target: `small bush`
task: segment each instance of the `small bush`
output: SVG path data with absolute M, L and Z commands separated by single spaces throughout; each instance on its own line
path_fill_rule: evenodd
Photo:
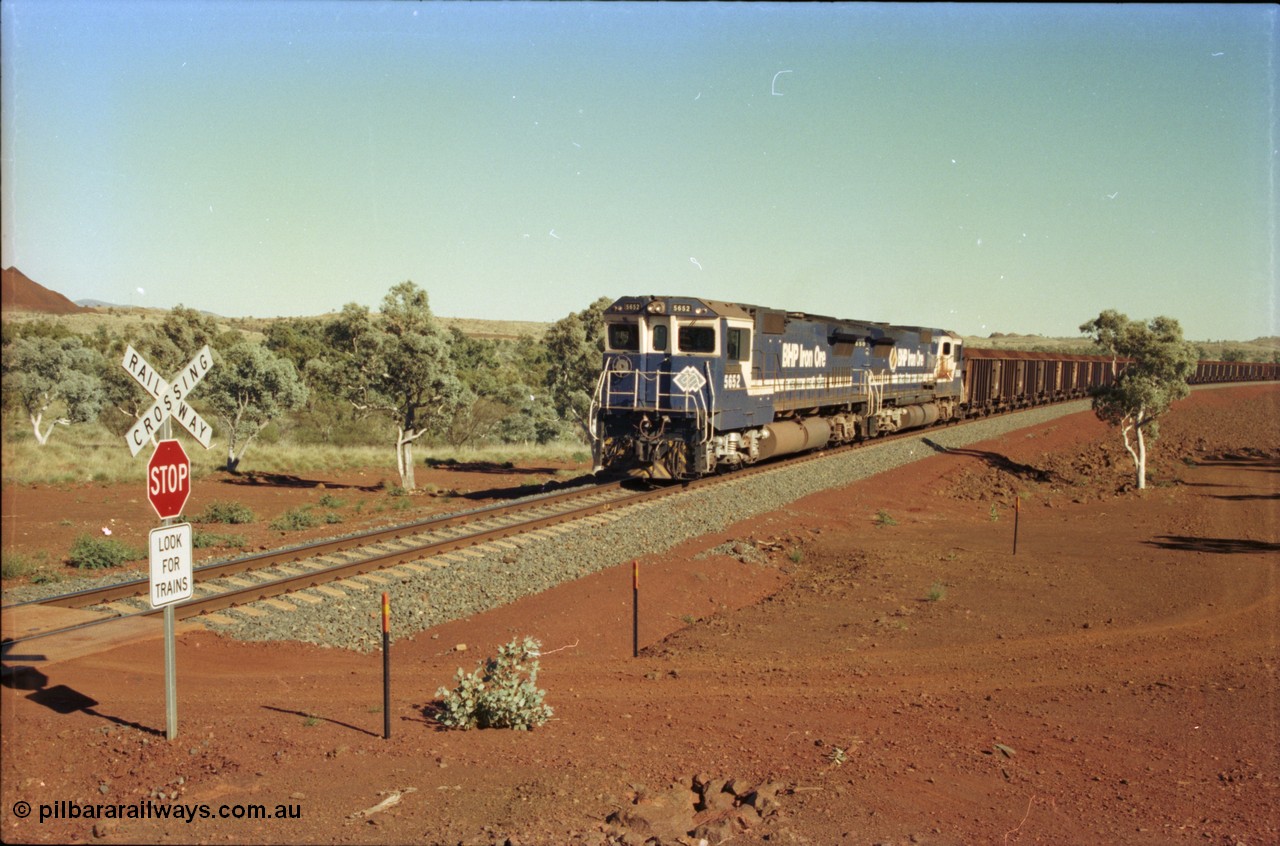
M 242 548 L 248 543 L 243 535 L 225 534 L 195 530 L 192 541 L 193 547 L 198 549 L 221 546 L 231 548 Z
M 4 579 L 17 579 L 29 574 L 35 569 L 35 563 L 30 557 L 22 553 L 14 552 L 6 552 L 0 559 L 0 576 Z
M 875 519 L 876 525 L 881 527 L 897 525 L 897 521 L 886 511 L 882 509 L 879 510 Z
M 926 600 L 930 602 L 936 602 L 945 599 L 947 593 L 945 585 L 940 582 L 935 582 L 930 588 L 926 596 Z
M 98 538 L 83 534 L 75 541 L 68 557 L 68 563 L 79 569 L 101 569 L 118 567 L 129 561 L 146 557 L 145 551 L 140 551 L 111 538 Z
M 331 494 L 324 494 L 319 500 L 319 505 L 326 508 L 338 509 L 345 505 L 345 501 Z
M 286 512 L 269 524 L 271 529 L 281 531 L 295 531 L 315 527 L 316 519 L 311 513 L 311 506 L 303 506 Z
M 790 550 L 788 557 L 792 562 L 797 564 L 801 563 L 804 557 L 803 549 L 797 547 Z
M 242 504 L 233 502 L 215 502 L 210 503 L 201 514 L 195 517 L 195 522 L 206 523 L 244 524 L 253 522 L 257 519 L 252 509 Z
M 512 728 L 524 731 L 543 724 L 552 716 L 553 709 L 542 702 L 546 692 L 536 688 L 540 642 L 526 636 L 522 641 L 513 640 L 499 649 L 497 657 L 488 659 L 469 676 L 459 669 L 456 678 L 457 686 L 451 691 L 441 686 L 436 695 L 442 698 L 442 705 L 437 718 L 441 724 L 449 728 L 466 730 L 474 728 Z

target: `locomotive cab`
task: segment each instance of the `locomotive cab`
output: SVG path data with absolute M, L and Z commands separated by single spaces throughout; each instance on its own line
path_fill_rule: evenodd
M 717 392 L 726 382 L 740 386 L 749 381 L 741 361 L 750 357 L 750 321 L 743 316 L 735 318 L 724 315 L 725 306 L 691 298 L 636 297 L 619 300 L 605 312 L 605 362 L 593 400 L 591 426 L 598 466 L 622 467 L 636 475 L 675 479 L 694 478 L 712 471 L 715 461 L 706 448 L 717 426 Z M 726 368 L 733 372 L 726 380 Z

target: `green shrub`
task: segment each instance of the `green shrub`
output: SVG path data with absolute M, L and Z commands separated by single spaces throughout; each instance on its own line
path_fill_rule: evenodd
M 881 527 L 897 525 L 897 521 L 886 511 L 882 509 L 879 510 L 875 519 L 876 525 Z
M 945 584 L 936 581 L 930 588 L 926 596 L 926 600 L 930 602 L 936 602 L 945 599 L 947 593 Z
M 542 702 L 546 692 L 536 688 L 540 642 L 527 636 L 521 641 L 514 640 L 499 649 L 497 657 L 488 659 L 469 676 L 459 668 L 456 678 L 457 686 L 451 691 L 441 686 L 436 695 L 442 698 L 442 707 L 437 718 L 441 724 L 449 728 L 466 730 L 474 728 L 512 728 L 524 731 L 543 724 L 552 716 L 553 709 Z
M 195 549 L 221 546 L 231 548 L 241 548 L 247 545 L 247 539 L 241 535 L 217 533 L 194 529 L 192 543 Z
M 319 503 L 322 507 L 335 509 L 340 508 L 345 505 L 345 501 L 331 494 L 325 494 L 319 499 Z
M 35 569 L 35 562 L 26 554 L 15 552 L 5 552 L 0 558 L 0 576 L 4 579 L 16 579 L 27 575 Z
M 315 527 L 316 519 L 311 513 L 311 506 L 303 506 L 284 513 L 269 524 L 270 528 L 279 531 L 294 531 Z
M 194 518 L 194 522 L 205 523 L 245 524 L 254 522 L 257 518 L 252 509 L 240 503 L 216 501 L 210 503 L 201 514 Z
M 74 543 L 68 557 L 68 563 L 79 569 L 101 569 L 118 567 L 129 561 L 146 557 L 146 552 L 128 546 L 117 540 L 109 538 L 98 538 L 83 534 Z

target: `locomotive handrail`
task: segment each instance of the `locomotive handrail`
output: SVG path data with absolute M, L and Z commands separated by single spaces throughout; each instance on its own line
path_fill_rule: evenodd
M 702 443 L 709 443 L 714 435 L 714 411 L 716 404 L 715 389 L 709 362 L 704 362 L 704 369 L 706 373 L 706 388 L 708 393 L 707 406 L 705 410 L 705 429 Z M 700 398 L 702 392 L 698 392 Z
M 708 411 L 714 407 L 714 383 L 711 378 L 710 363 L 704 363 L 706 385 L 692 392 L 661 390 L 662 378 L 674 379 L 672 374 L 658 370 L 645 371 L 635 370 L 624 372 L 603 371 L 597 390 L 600 396 L 599 408 L 603 410 L 626 409 L 669 410 L 695 413 L 699 429 L 713 430 Z M 652 403 L 641 403 L 641 384 L 651 384 L 655 386 Z M 633 380 L 629 389 L 616 389 L 614 385 L 615 379 L 628 378 Z
M 602 369 L 596 384 L 589 407 L 588 422 L 588 431 L 593 443 L 600 440 L 598 432 L 598 419 L 601 406 L 600 402 L 609 371 Z
M 866 379 L 868 402 L 867 415 L 871 416 L 879 413 L 883 405 L 883 394 L 884 382 L 877 383 L 870 369 L 869 368 L 864 371 Z

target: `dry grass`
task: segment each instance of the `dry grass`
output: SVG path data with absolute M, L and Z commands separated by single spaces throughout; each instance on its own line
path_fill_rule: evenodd
M 45 447 L 37 444 L 28 427 L 19 426 L 16 418 L 7 419 L 0 454 L 4 469 L 3 484 L 32 484 L 115 483 L 141 480 L 151 451 L 147 446 L 135 457 L 131 455 L 124 439 L 97 424 L 58 428 Z M 383 446 L 302 445 L 285 442 L 252 445 L 238 468 L 240 472 L 295 474 L 300 472 L 333 471 L 385 466 L 390 477 L 395 475 L 394 445 L 389 442 Z M 550 462 L 589 461 L 590 451 L 578 442 L 566 441 L 540 446 L 500 446 L 464 449 L 418 447 L 414 452 L 415 462 L 420 468 L 426 460 L 494 463 L 543 461 Z M 192 465 L 193 478 L 201 478 L 221 470 L 226 460 L 225 445 L 215 440 L 212 449 L 204 450 L 183 435 L 179 435 Z

